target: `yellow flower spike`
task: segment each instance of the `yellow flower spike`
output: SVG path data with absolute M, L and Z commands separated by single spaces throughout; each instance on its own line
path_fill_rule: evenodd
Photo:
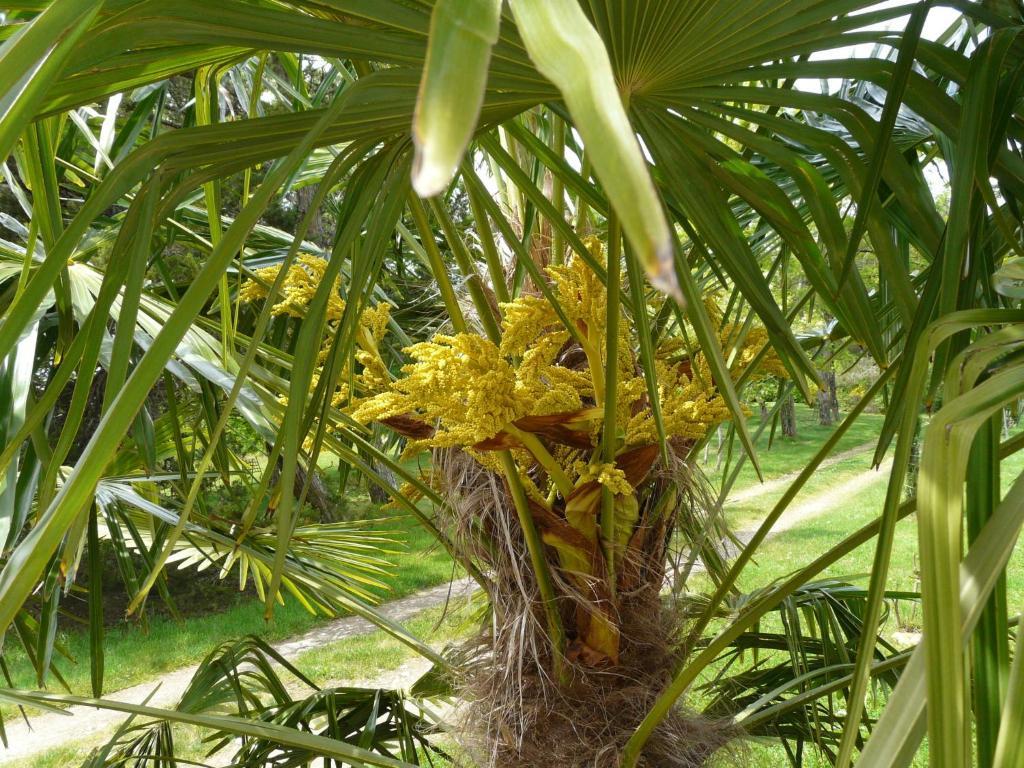
M 515 370 L 501 355 L 497 346 L 481 336 L 464 333 L 453 336 L 438 335 L 431 341 L 413 345 L 404 351 L 415 361 L 403 367 L 404 377 L 393 384 L 391 390 L 361 404 L 352 414 L 355 419 L 363 422 L 400 415 L 415 414 L 428 423 L 437 423 L 439 429 L 430 443 L 436 447 L 469 446 L 493 437 L 508 423 L 527 413 L 527 407 L 516 394 Z
M 685 341 L 681 338 L 675 337 L 666 339 L 658 346 L 655 352 L 656 358 L 662 360 L 669 358 L 673 356 L 681 351 L 685 350 Z
M 656 365 L 663 420 L 666 436 L 698 441 L 713 428 L 729 418 L 728 408 L 720 394 L 713 390 L 708 390 L 698 379 L 691 380 L 679 367 L 659 360 Z M 625 430 L 627 446 L 654 443 L 657 439 L 656 429 L 649 409 L 645 409 L 630 418 Z
M 769 343 L 767 331 L 763 327 L 755 326 L 747 330 L 741 347 L 737 349 L 730 365 L 730 372 L 733 378 L 737 379 L 750 365 L 754 359 Z M 772 375 L 782 378 L 788 378 L 788 373 L 774 349 L 770 349 L 756 371 L 754 378 L 761 378 Z M 723 349 L 728 349 L 742 331 L 741 325 L 730 323 L 722 326 L 719 334 Z
M 502 303 L 500 307 L 503 315 L 502 328 L 503 332 L 500 348 L 502 354 L 511 357 L 523 355 L 532 344 L 552 327 L 560 324 L 559 318 L 549 302 L 545 298 L 534 296 L 522 296 L 512 302 Z
M 631 495 L 635 490 L 626 478 L 625 472 L 612 463 L 590 464 L 578 462 L 576 468 L 579 475 L 579 484 L 595 481 L 601 485 L 607 487 L 616 495 Z
M 366 308 L 362 313 L 360 319 L 361 326 L 367 330 L 370 338 L 376 343 L 381 342 L 386 334 L 389 320 L 391 307 L 386 303 L 381 303 L 371 307 Z
M 705 297 L 703 301 L 704 307 L 707 314 L 712 323 L 717 326 L 721 326 L 723 319 L 723 311 L 718 302 L 717 294 L 712 294 Z
M 425 440 L 409 440 L 407 443 L 400 456 L 400 461 L 407 461 L 414 458 L 419 454 L 430 449 L 429 441 Z
M 363 369 L 356 377 L 361 392 L 379 392 L 350 406 L 351 415 L 362 423 L 403 415 L 423 421 L 436 431 L 430 439 L 415 444 L 417 450 L 427 447 L 463 447 L 483 466 L 498 473 L 506 469 L 496 454 L 471 447 L 502 432 L 515 434 L 514 423 L 523 416 L 567 415 L 600 405 L 603 400 L 607 297 L 606 288 L 581 258 L 547 269 L 562 308 L 581 338 L 586 366 L 550 304 L 541 297 L 527 296 L 502 304 L 504 333 L 500 346 L 477 334 L 440 335 L 404 350 L 412 361 L 402 368 L 402 377 L 393 382 L 376 349 L 387 322 L 387 307 L 369 308 L 362 317 L 356 361 Z M 681 339 L 666 339 L 657 352 L 656 377 L 666 436 L 695 442 L 731 415 L 715 386 L 702 355 L 698 354 L 687 364 L 670 362 L 683 345 Z M 657 443 L 658 437 L 650 407 L 646 382 L 638 369 L 628 322 L 619 324 L 616 428 L 627 446 Z M 592 466 L 579 462 L 592 457 L 593 449 L 582 449 L 543 445 L 549 478 L 544 488 L 537 488 L 530 475 L 535 456 L 522 450 L 515 451 L 515 465 L 528 495 L 540 503 L 550 503 L 545 494 L 555 492 L 549 473 L 557 463 L 563 486 L 593 478 L 622 496 L 634 491 L 614 464 Z M 733 375 L 738 376 L 762 350 L 768 339 L 762 327 L 748 328 L 734 358 Z M 710 297 L 707 303 L 724 339 L 738 334 L 735 326 L 723 326 L 717 303 Z M 591 237 L 586 244 L 597 261 L 606 260 L 599 241 Z M 775 372 L 770 354 L 762 362 L 761 371 Z M 601 424 L 593 421 L 591 436 L 595 447 Z
M 594 274 L 582 259 L 575 258 L 565 265 L 548 267 L 547 271 L 555 283 L 558 300 L 569 318 L 574 321 L 589 341 L 597 347 L 601 346 L 605 332 L 607 292 L 605 287 L 598 276 Z
M 316 292 L 317 287 L 323 280 L 327 267 L 327 261 L 322 258 L 301 253 L 289 268 L 282 285 L 280 299 L 272 308 L 272 315 L 279 316 L 303 317 Z M 281 266 L 276 265 L 255 270 L 254 274 L 259 280 L 246 280 L 240 289 L 239 298 L 244 304 L 268 298 L 268 289 L 263 283 L 271 284 L 276 278 Z M 327 316 L 329 321 L 339 321 L 344 311 L 345 303 L 339 294 L 340 279 L 336 277 L 333 291 L 328 301 Z
M 531 403 L 530 415 L 544 415 L 577 411 L 583 407 L 582 397 L 592 395 L 592 384 L 587 373 L 568 369 L 555 364 L 555 359 L 569 337 L 567 332 L 561 331 L 534 337 L 532 346 L 523 353 L 521 362 L 516 371 L 517 377 L 516 387 L 517 395 L 522 401 Z
M 350 392 L 347 384 L 341 383 L 332 398 L 331 405 L 333 408 L 340 409 L 348 402 Z

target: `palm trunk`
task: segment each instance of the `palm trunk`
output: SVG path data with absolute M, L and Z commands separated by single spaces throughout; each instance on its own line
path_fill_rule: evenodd
M 296 500 L 301 499 L 305 490 L 305 502 L 318 513 L 318 518 L 321 523 L 329 523 L 337 520 L 338 508 L 319 473 L 313 470 L 311 476 L 307 471 L 300 463 L 296 468 L 293 490 Z M 278 481 L 281 465 L 280 460 L 271 480 L 275 485 Z M 306 489 L 307 480 L 310 486 Z
M 555 591 L 554 601 L 566 635 L 566 678 L 560 683 L 550 673 L 553 648 L 546 630 L 545 606 L 507 483 L 458 451 L 435 451 L 434 467 L 442 473 L 448 493 L 449 529 L 492 581 L 489 588 L 495 620 L 474 643 L 480 660 L 462 682 L 460 693 L 467 702 L 462 729 L 468 736 L 467 747 L 479 766 L 517 768 L 614 766 L 617 753 L 668 681 L 684 652 L 674 641 L 681 618 L 676 607 L 661 600 L 670 548 L 678 538 L 695 540 L 718 524 L 706 516 L 711 504 L 698 473 L 678 458 L 671 469 L 654 463 L 659 452 L 652 446 L 620 455 L 618 461 L 637 490 L 636 520 L 617 555 L 616 578 L 610 582 L 597 529 L 580 521 L 596 520 L 601 504 L 601 487 L 596 481 L 578 486 L 567 502 L 558 501 L 550 508 L 530 502 L 535 524 L 545 544 L 545 558 Z M 736 735 L 732 728 L 679 712 L 666 722 L 645 752 L 648 765 L 669 768 L 704 765 L 717 749 Z

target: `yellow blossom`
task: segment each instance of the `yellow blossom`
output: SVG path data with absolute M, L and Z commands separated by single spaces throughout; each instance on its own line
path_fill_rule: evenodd
M 323 282 L 328 262 L 321 258 L 306 254 L 300 254 L 289 268 L 281 287 L 280 299 L 271 309 L 272 315 L 277 316 L 303 317 L 319 286 Z M 242 286 L 239 292 L 239 300 L 245 304 L 268 298 L 268 286 L 274 282 L 280 270 L 280 264 L 269 267 L 258 269 L 254 273 L 258 280 L 247 280 Z M 335 278 L 334 288 L 328 299 L 327 318 L 330 322 L 340 320 L 344 311 L 345 303 L 339 295 L 340 280 Z
M 357 335 L 357 342 L 360 348 L 355 354 L 355 360 L 363 367 L 357 378 L 364 392 L 372 393 L 381 391 L 390 384 L 391 375 L 380 354 L 379 346 L 387 332 L 387 326 L 390 316 L 390 305 L 383 303 L 365 309 L 360 315 L 359 328 Z
M 547 272 L 554 279 L 558 301 L 570 320 L 575 323 L 579 331 L 599 350 L 604 344 L 606 321 L 607 290 L 599 277 L 578 254 L 565 265 L 548 267 Z M 591 237 L 585 241 L 589 252 L 599 262 L 604 261 L 604 255 L 599 239 Z
M 344 383 L 340 383 L 331 399 L 331 405 L 333 408 L 340 409 L 348 402 L 350 392 L 348 385 Z
M 655 356 L 659 359 L 665 360 L 675 355 L 685 349 L 686 344 L 683 338 L 679 337 L 671 337 L 665 339 L 660 343 L 655 352 Z
M 390 305 L 386 303 L 381 303 L 374 306 L 368 307 L 361 312 L 360 321 L 360 325 L 374 342 L 379 343 L 382 341 L 387 331 L 387 327 L 390 317 Z
M 353 418 L 364 423 L 396 416 L 411 416 L 430 424 L 436 431 L 429 439 L 410 442 L 407 453 L 430 447 L 461 447 L 486 469 L 499 473 L 504 469 L 497 453 L 472 448 L 506 430 L 530 447 L 512 449 L 517 471 L 529 496 L 541 504 L 549 504 L 553 473 L 572 484 L 594 480 L 622 495 L 634 493 L 623 472 L 613 464 L 597 464 L 593 448 L 598 446 L 602 423 L 597 419 L 574 423 L 572 437 L 520 423 L 519 430 L 538 429 L 530 440 L 509 426 L 524 416 L 549 416 L 572 413 L 602 405 L 606 365 L 617 366 L 616 441 L 631 446 L 656 443 L 658 437 L 653 419 L 646 378 L 637 361 L 636 342 L 626 321 L 618 322 L 618 360 L 606 362 L 607 290 L 587 262 L 578 256 L 548 270 L 555 295 L 572 327 L 563 327 L 559 316 L 545 298 L 530 295 L 502 304 L 504 334 L 500 346 L 477 334 L 440 335 L 404 350 L 412 360 L 393 382 L 376 349 L 387 322 L 386 309 L 378 308 L 362 319 L 356 361 L 363 367 L 356 379 L 364 392 L 378 392 L 350 406 Z M 731 415 L 699 350 L 690 361 L 678 353 L 686 347 L 680 337 L 662 338 L 655 360 L 656 387 L 667 437 L 696 442 Z M 722 342 L 734 347 L 730 373 L 738 378 L 768 341 L 763 328 L 726 325 L 717 302 L 710 296 L 706 306 Z M 595 261 L 605 261 L 599 241 L 591 237 L 586 244 Z M 572 418 L 545 420 L 544 425 L 570 424 Z M 742 344 L 734 344 L 742 331 Z
M 731 376 L 737 380 L 753 362 L 756 357 L 769 343 L 767 331 L 763 327 L 755 326 L 746 329 L 745 335 L 742 336 L 742 343 L 728 358 Z M 774 349 L 769 349 L 754 374 L 753 378 L 761 378 L 771 375 L 785 378 L 789 375 Z M 729 350 L 744 331 L 739 324 L 729 323 L 722 326 L 719 333 L 722 349 Z
M 533 345 L 526 350 L 516 371 L 517 375 L 516 389 L 518 397 L 524 402 L 530 403 L 529 415 L 544 415 L 576 411 L 583 407 L 582 397 L 592 393 L 592 384 L 587 373 L 569 369 L 555 364 L 555 359 L 569 337 L 567 332 L 562 331 L 543 335 L 533 340 Z
M 608 487 L 615 495 L 628 495 L 634 493 L 634 488 L 628 481 L 624 472 L 613 463 L 587 464 L 578 461 L 576 468 L 580 483 L 595 481 L 602 485 Z
M 500 349 L 504 356 L 519 356 L 552 326 L 560 323 L 557 315 L 551 305 L 545 298 L 534 296 L 522 296 L 511 302 L 500 304 L 503 315 L 502 327 L 503 331 Z
M 527 410 L 515 394 L 515 370 L 501 355 L 497 346 L 489 340 L 474 334 L 462 333 L 452 336 L 438 335 L 431 341 L 413 345 L 404 351 L 416 362 L 403 367 L 404 377 L 395 382 L 390 390 L 366 401 L 356 408 L 353 417 L 361 422 L 413 413 L 429 423 L 437 423 L 437 432 L 430 443 L 436 447 L 469 446 L 494 436 L 508 423 L 525 414 Z
M 708 431 L 729 418 L 729 411 L 721 395 L 714 389 L 709 390 L 703 383 L 687 376 L 679 366 L 657 360 L 656 369 L 663 424 L 668 438 L 676 437 L 695 441 L 706 435 Z M 657 431 L 650 409 L 646 408 L 630 418 L 626 431 L 626 443 L 630 445 L 649 444 L 657 441 Z

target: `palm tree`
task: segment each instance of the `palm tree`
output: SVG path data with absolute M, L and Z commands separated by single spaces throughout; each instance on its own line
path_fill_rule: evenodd
M 663 2 L 377 0 L 53 2 L 9 4 L 0 51 L 0 143 L 7 185 L 20 209 L 2 220 L 16 238 L 0 242 L 6 293 L 0 332 L 6 417 L 0 519 L 7 541 L 0 583 L 0 625 L 36 648 L 41 681 L 51 664 L 60 579 L 73 578 L 80 552 L 131 530 L 128 520 L 96 515 L 126 439 L 153 460 L 144 403 L 167 375 L 192 385 L 204 448 L 185 457 L 173 423 L 166 429 L 180 468 L 174 507 L 139 505 L 155 532 L 136 541 L 153 566 L 134 591 L 141 606 L 168 556 L 187 545 L 222 564 L 257 563 L 269 616 L 282 589 L 326 612 L 347 608 L 373 618 L 449 672 L 454 685 L 483 680 L 499 714 L 466 734 L 480 761 L 543 765 L 550 745 L 530 719 L 554 711 L 592 738 L 561 739 L 565 764 L 696 765 L 743 727 L 821 746 L 837 764 L 908 765 L 927 730 L 932 765 L 962 766 L 974 724 L 977 765 L 1017 765 L 1021 654 L 1011 663 L 1003 572 L 1020 525 L 1019 483 L 1001 500 L 997 468 L 1022 442 L 999 439 L 999 409 L 1020 397 L 1019 340 L 1020 10 L 1014 3 L 965 3 L 946 35 L 922 38 L 930 2 L 879 7 L 867 0 Z M 490 594 L 494 619 L 467 676 L 399 626 L 387 623 L 325 563 L 297 555 L 296 475 L 333 451 L 418 517 Z M 884 372 L 731 563 L 721 559 L 716 522 L 686 466 L 712 423 L 727 417 L 750 462 L 758 463 L 738 392 L 760 370 L 777 362 L 792 388 L 810 398 L 822 349 L 840 344 L 871 358 Z M 883 394 L 890 405 L 876 459 L 896 445 L 888 496 L 878 518 L 782 582 L 737 600 L 739 579 L 789 502 L 868 405 Z M 777 642 L 756 632 L 761 619 L 788 601 L 813 600 L 835 585 L 814 585 L 823 569 L 872 540 L 877 554 L 868 590 L 857 596 L 856 629 L 829 637 L 802 678 L 766 677 L 766 696 L 717 695 L 702 719 L 692 689 L 746 644 Z M 486 424 L 463 424 L 412 386 L 429 361 L 470 359 L 475 376 L 505 372 L 513 387 L 542 337 L 553 350 L 540 383 L 575 380 L 573 407 L 537 412 L 517 401 Z M 909 655 L 876 643 L 896 522 L 917 509 L 926 643 Z M 371 320 L 394 291 L 383 265 L 397 258 L 435 286 L 451 333 L 423 343 L 407 375 L 396 371 L 406 337 L 388 347 Z M 273 445 L 247 511 L 221 530 L 199 509 L 199 490 L 209 471 L 232 472 L 223 430 L 236 409 Z M 355 764 L 395 765 L 390 755 L 295 731 L 301 720 L 137 710 L 316 752 Z M 715 590 L 668 607 L 681 626 L 664 624 L 659 593 L 668 549 L 702 559 Z M 442 482 L 426 482 L 380 448 L 353 416 L 371 417 L 432 446 Z M 260 222 L 283 193 L 317 184 L 293 233 Z M 106 371 L 98 425 L 72 468 L 65 466 L 99 369 Z M 921 408 L 930 409 L 915 500 L 901 496 Z M 191 73 L 195 104 L 180 128 L 165 128 L 164 105 Z M 821 335 L 797 338 L 790 320 L 812 301 L 836 319 Z M 325 258 L 283 310 L 274 310 L 301 253 Z M 897 685 L 877 725 L 863 713 L 870 679 Z M 506 675 L 517 621 L 530 648 L 526 678 Z M 950 171 L 950 210 L 940 212 L 926 175 L 935 163 Z M 335 221 L 329 250 L 305 238 L 323 206 Z M 525 346 L 514 338 L 515 316 L 531 308 L 544 316 Z M 62 391 L 74 388 L 57 438 L 43 428 Z M 197 256 L 198 270 L 182 285 L 169 267 L 182 250 Z M 793 718 L 838 694 L 846 716 Z M 40 585 L 47 607 L 34 630 L 25 605 Z M 868 44 L 871 57 L 837 60 L 821 53 Z M 9 701 L 61 702 L 74 698 L 3 691 Z M 243 279 L 262 290 L 254 312 L 241 307 Z M 861 276 L 861 244 L 869 243 L 878 281 Z M 454 477 L 471 478 L 475 502 L 451 492 Z M 623 680 L 643 686 L 632 707 L 623 707 Z M 693 403 L 713 406 L 714 415 L 679 417 Z M 390 338 L 432 335 L 392 324 Z M 636 659 L 661 654 L 641 681 Z M 630 443 L 630 418 L 647 437 Z M 392 489 L 381 464 L 406 485 Z

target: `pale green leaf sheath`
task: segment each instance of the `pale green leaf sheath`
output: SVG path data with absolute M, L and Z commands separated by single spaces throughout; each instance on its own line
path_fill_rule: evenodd
M 671 234 L 639 145 L 623 104 L 603 41 L 575 0 L 514 0 L 512 7 L 518 28 L 531 58 L 538 70 L 558 87 L 586 146 L 588 157 L 622 223 L 623 231 L 656 286 L 682 300 L 673 267 Z
M 414 189 L 422 198 L 440 194 L 450 181 L 475 130 L 483 99 L 492 47 L 499 36 L 501 0 L 440 0 L 433 9 L 430 26 L 430 41 L 416 102 L 413 124 L 415 155 L 412 179 Z

